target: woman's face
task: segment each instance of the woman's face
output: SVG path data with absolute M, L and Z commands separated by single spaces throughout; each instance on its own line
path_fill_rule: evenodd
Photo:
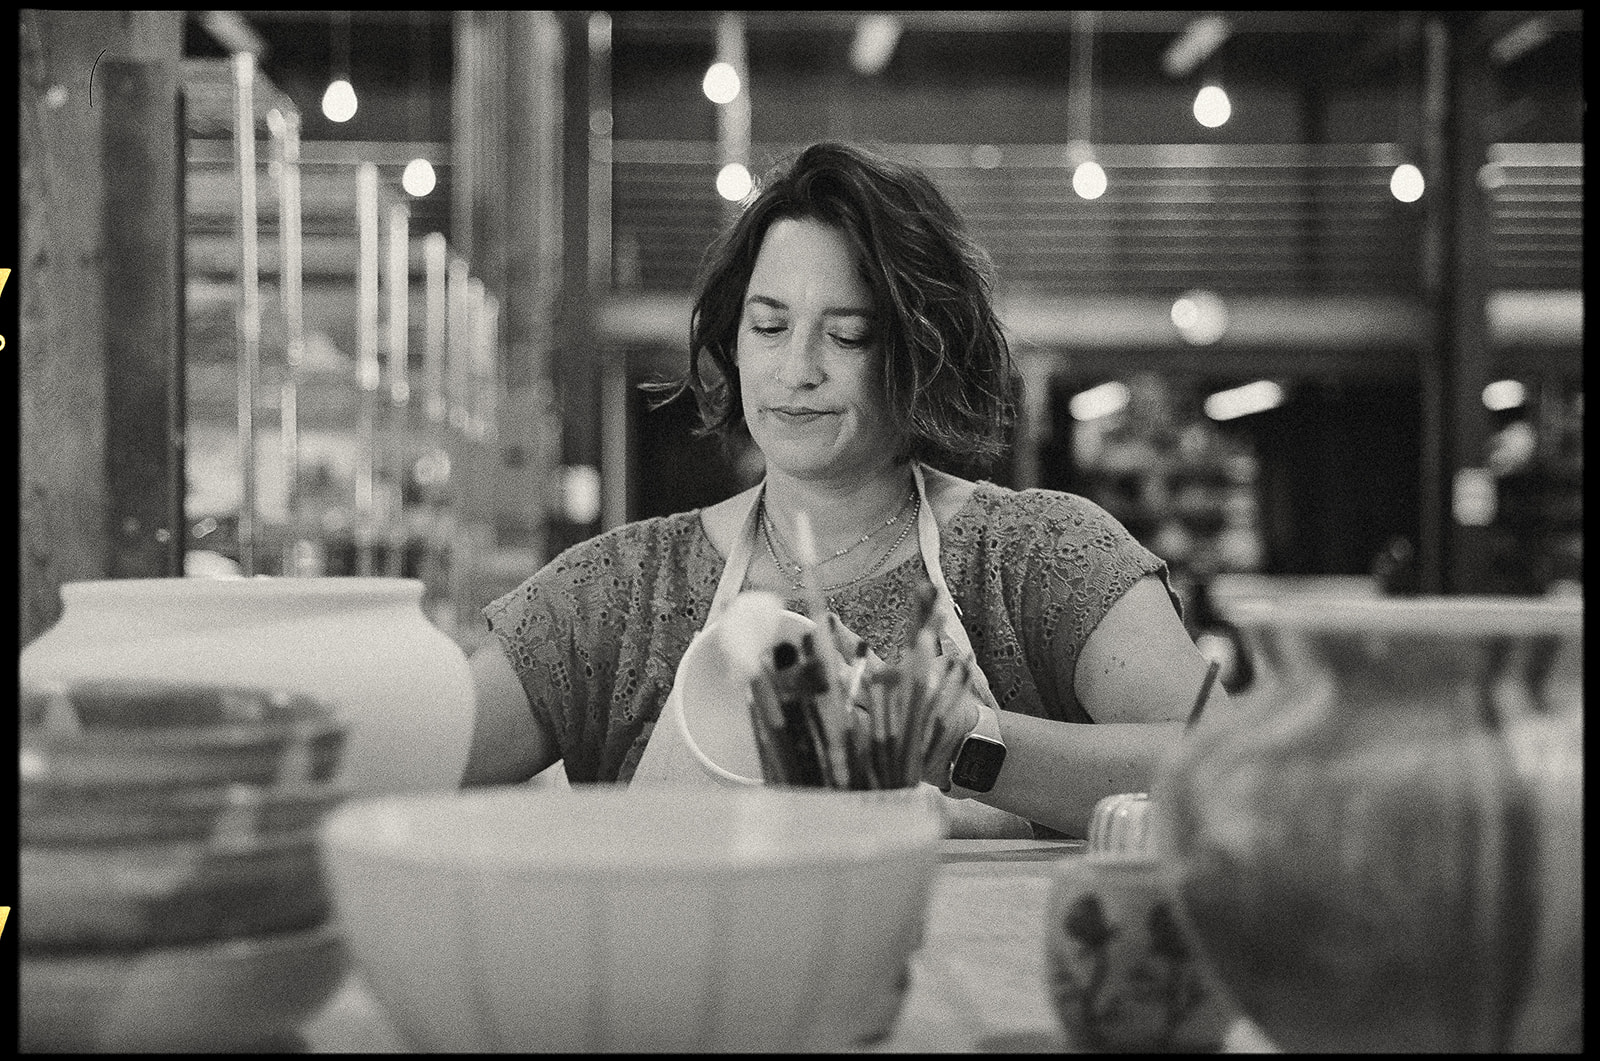
M 848 239 L 837 229 L 813 220 L 783 219 L 772 224 L 763 241 L 745 294 L 737 340 L 737 358 L 745 419 L 771 470 L 806 479 L 858 477 L 893 463 L 899 441 L 883 412 L 880 340 L 873 332 L 874 308 L 870 289 L 858 275 Z

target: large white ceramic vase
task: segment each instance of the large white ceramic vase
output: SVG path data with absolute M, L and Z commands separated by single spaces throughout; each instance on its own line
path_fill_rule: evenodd
M 352 796 L 454 787 L 459 783 L 469 750 L 475 696 L 465 654 L 421 611 L 422 582 L 411 579 L 368 577 L 256 577 L 223 579 L 167 578 L 68 582 L 62 586 L 63 613 L 55 625 L 21 651 L 20 676 L 23 685 L 105 678 L 156 678 L 276 687 L 318 696 L 342 713 L 351 724 L 343 777 Z

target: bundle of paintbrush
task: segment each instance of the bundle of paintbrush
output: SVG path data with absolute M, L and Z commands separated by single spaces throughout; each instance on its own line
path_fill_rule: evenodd
M 967 693 L 970 664 L 936 655 L 936 640 L 931 628 L 934 588 L 926 584 L 919 592 L 907 642 L 898 663 L 869 667 L 866 641 L 856 641 L 852 659 L 845 660 L 833 632 L 837 620 L 824 612 L 812 615 L 819 628 L 802 636 L 798 644 L 780 640 L 751 682 L 750 714 L 764 777 L 768 783 L 856 790 L 902 788 L 919 782 L 929 750 L 940 746 L 944 733 L 943 716 Z

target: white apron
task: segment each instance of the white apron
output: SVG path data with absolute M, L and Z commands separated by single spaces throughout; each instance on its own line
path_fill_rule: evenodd
M 709 609 L 706 627 L 695 634 L 679 665 L 672 689 L 643 752 L 632 785 L 701 785 L 710 783 L 744 787 L 763 784 L 747 704 L 749 691 L 734 679 L 714 627 L 743 587 L 758 537 L 759 490 L 752 493 Z M 918 542 L 923 561 L 935 591 L 934 625 L 941 653 L 969 660 L 975 688 L 982 699 L 997 708 L 987 680 L 980 668 L 943 573 L 940 558 L 940 531 L 928 500 L 922 465 L 913 461 L 912 470 L 919 497 Z M 947 800 L 953 836 L 1032 837 L 1031 827 L 1021 818 L 970 800 Z M 809 618 L 785 611 L 783 636 L 793 639 L 815 626 Z

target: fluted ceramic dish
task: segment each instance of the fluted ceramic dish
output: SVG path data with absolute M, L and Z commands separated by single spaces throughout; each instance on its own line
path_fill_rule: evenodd
M 1159 849 L 1151 828 L 1154 819 L 1149 794 L 1144 792 L 1111 794 L 1098 800 L 1092 812 L 1086 842 L 1087 850 L 1092 852 L 1135 853 L 1154 853 Z
M 921 943 L 927 900 L 940 862 L 945 829 L 939 793 L 914 789 L 862 792 L 700 786 L 686 789 L 580 786 L 567 790 L 511 788 L 350 801 L 334 812 L 323 833 L 337 917 L 366 980 L 409 1045 L 427 1051 L 779 1051 L 844 1049 L 883 1037 L 893 1027 L 908 981 L 908 960 Z
M 337 991 L 348 969 L 347 953 L 338 932 L 326 925 L 304 932 L 265 935 L 196 946 L 55 955 L 23 954 L 17 967 L 19 987 L 19 1048 L 24 1052 L 212 1052 L 286 1047 L 297 1027 L 317 1013 Z

